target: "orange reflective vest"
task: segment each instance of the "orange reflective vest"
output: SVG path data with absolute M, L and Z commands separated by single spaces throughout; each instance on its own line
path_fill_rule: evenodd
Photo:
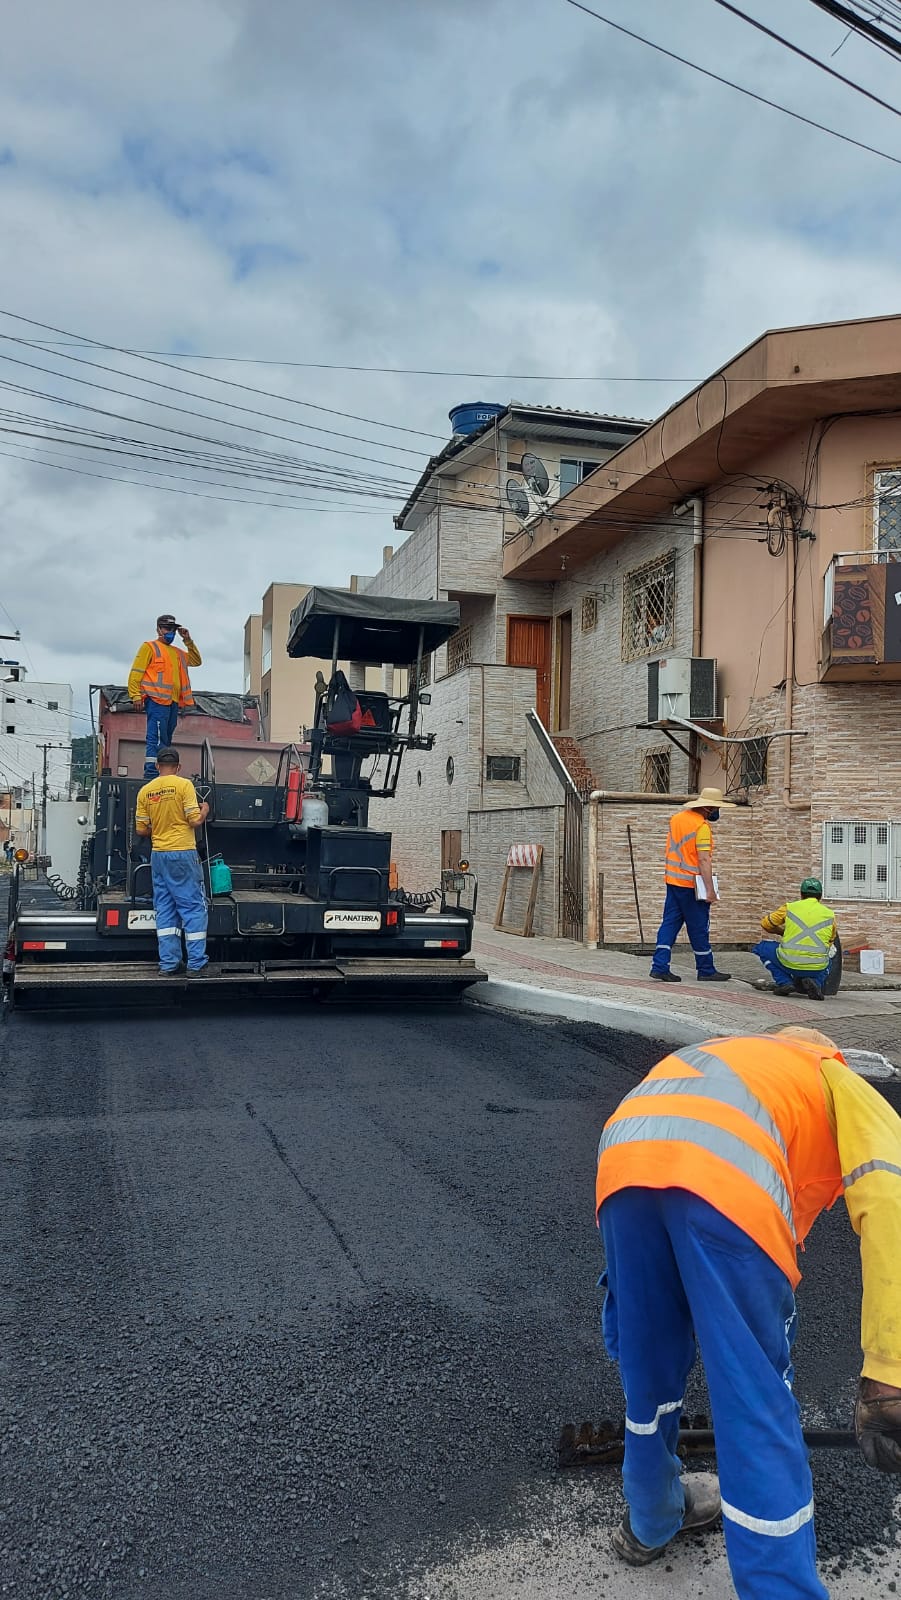
M 152 653 L 152 658 L 145 670 L 141 682 L 141 693 L 158 704 L 167 705 L 174 703 L 183 707 L 194 705 L 189 675 L 188 660 L 186 652 L 174 646 L 163 646 L 158 639 L 146 642 Z M 177 659 L 180 672 L 180 681 L 176 681 L 173 669 L 173 657 Z
M 699 812 L 688 809 L 671 816 L 665 852 L 665 881 L 675 886 L 695 888 L 695 880 L 699 870 L 698 852 L 696 840 L 699 829 L 707 824 Z
M 597 1208 L 613 1193 L 626 1187 L 679 1188 L 700 1196 L 750 1236 L 796 1285 L 800 1278 L 795 1251 L 822 1210 L 832 1205 L 842 1191 L 842 1173 L 836 1140 L 829 1121 L 820 1070 L 823 1049 L 794 1040 L 751 1036 L 711 1040 L 667 1056 L 621 1103 L 605 1126 L 599 1148 L 596 1195 Z

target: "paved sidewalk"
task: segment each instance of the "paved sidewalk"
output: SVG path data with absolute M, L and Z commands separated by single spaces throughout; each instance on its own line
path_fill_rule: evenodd
M 660 985 L 649 978 L 649 958 L 607 949 L 593 950 L 575 942 L 537 937 L 526 939 L 498 932 L 480 922 L 475 929 L 473 953 L 489 973 L 490 977 L 622 1003 L 694 1017 L 710 1034 L 766 1031 L 781 1021 L 815 1026 L 832 1034 L 840 1045 L 881 1051 L 901 1066 L 901 987 L 891 987 L 895 979 L 867 980 L 849 972 L 837 996 L 820 1003 L 799 997 L 787 1000 L 753 987 L 754 982 L 765 975 L 757 958 L 748 952 L 728 951 L 717 956 L 718 965 L 734 974 L 729 984 L 702 984 L 695 981 L 693 957 L 687 945 L 674 951 L 673 970 L 684 979 L 679 985 Z

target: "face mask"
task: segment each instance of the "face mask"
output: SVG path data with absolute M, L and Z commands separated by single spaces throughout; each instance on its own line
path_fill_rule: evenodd
M 163 632 L 162 639 L 168 644 L 174 643 L 175 635 L 175 630 Z
M 720 819 L 720 810 L 717 808 L 709 808 L 706 813 L 708 821 L 715 821 Z

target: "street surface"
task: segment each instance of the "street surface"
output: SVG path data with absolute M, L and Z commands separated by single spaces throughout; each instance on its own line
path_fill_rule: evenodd
M 0 1594 L 22 1600 L 375 1600 L 534 1597 L 728 1595 L 719 1533 L 634 1579 L 607 1555 L 608 1532 L 622 1512 L 617 1472 L 555 1479 L 554 1443 L 563 1422 L 621 1413 L 617 1376 L 600 1350 L 595 1283 L 601 1266 L 593 1214 L 593 1171 L 598 1132 L 611 1107 L 661 1053 L 649 1042 L 559 1023 L 536 1024 L 473 1008 L 359 1012 L 297 1008 L 277 1011 L 54 1018 L 16 1016 L 0 1037 L 0 1270 L 4 1411 L 0 1497 Z M 817 1226 L 804 1262 L 797 1388 L 808 1422 L 847 1424 L 859 1359 L 857 1246 L 841 1207 Z M 822 1564 L 840 1600 L 884 1592 L 901 1565 L 892 1484 L 846 1454 L 815 1462 Z M 704 1410 L 704 1386 L 695 1378 L 687 1408 Z

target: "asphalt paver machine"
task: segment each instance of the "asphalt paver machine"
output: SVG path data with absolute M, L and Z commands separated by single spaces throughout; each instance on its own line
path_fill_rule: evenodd
M 141 745 L 110 742 L 110 726 L 120 728 L 131 707 L 123 691 L 105 691 L 100 721 L 106 759 L 92 796 L 92 824 L 83 844 L 81 870 L 73 899 L 60 902 L 45 883 L 36 894 L 19 869 L 12 875 L 4 979 L 5 1009 L 154 1002 L 185 989 L 271 998 L 306 993 L 319 998 L 454 998 L 486 976 L 470 957 L 477 885 L 465 865 L 441 873 L 441 885 L 414 894 L 395 882 L 390 833 L 370 826 L 370 803 L 394 798 L 405 753 L 432 750 L 435 735 L 421 731 L 423 660 L 459 629 L 459 607 L 453 603 L 409 601 L 314 587 L 291 615 L 287 654 L 331 661 L 333 683 L 342 661 L 358 668 L 402 664 L 407 677 L 404 694 L 357 690 L 359 727 L 340 733 L 329 727 L 329 696 L 319 693 L 308 736 L 291 745 L 249 744 L 250 729 L 231 739 L 221 717 L 227 697 L 214 697 L 204 724 L 202 711 L 183 718 L 177 737 L 184 773 L 193 777 L 211 812 L 199 838 L 209 892 L 221 875 L 209 869 L 220 860 L 228 867 L 225 892 L 209 893 L 208 971 L 192 978 L 162 978 L 158 971 L 148 843 L 134 831 L 135 801 L 143 780 Z

